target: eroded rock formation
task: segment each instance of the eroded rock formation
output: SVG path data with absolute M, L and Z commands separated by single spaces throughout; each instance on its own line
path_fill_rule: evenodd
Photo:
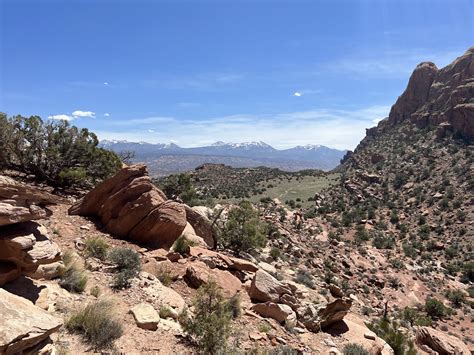
M 58 198 L 46 192 L 25 185 L 17 182 L 12 178 L 4 176 L 0 176 L 0 226 L 38 219 L 47 217 L 50 213 L 46 206 L 58 203 Z
M 391 110 L 387 123 L 393 125 L 403 121 L 408 120 L 420 127 L 425 127 L 429 125 L 438 125 L 442 123 L 448 123 L 454 133 L 470 140 L 474 139 L 474 47 L 471 47 L 460 57 L 446 67 L 439 69 L 432 62 L 425 62 L 418 65 L 411 76 L 405 92 L 400 96 Z
M 31 220 L 47 217 L 49 212 L 45 206 L 56 203 L 59 198 L 34 188 L 21 184 L 8 177 L 0 176 L 0 286 L 19 277 L 23 274 L 39 276 L 35 274 L 39 266 L 58 262 L 61 258 L 61 252 L 58 246 L 50 240 L 46 228 L 40 224 Z
M 10 293 L 0 288 L 0 313 L 1 317 L 0 328 L 0 354 L 7 354 L 38 353 L 31 349 L 48 339 L 49 335 L 58 330 L 61 326 L 63 322 L 45 311 L 34 305 L 28 300 Z
M 117 174 L 98 185 L 79 201 L 69 209 L 69 213 L 85 216 L 98 216 L 109 232 L 123 239 L 128 239 L 156 247 L 169 248 L 181 234 L 186 226 L 186 213 L 184 205 L 168 200 L 162 191 L 155 187 L 150 178 L 144 165 L 133 165 L 122 169 Z

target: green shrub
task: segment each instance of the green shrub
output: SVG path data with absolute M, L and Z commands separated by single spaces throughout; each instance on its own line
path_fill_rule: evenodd
M 395 245 L 395 241 L 393 237 L 386 235 L 383 234 L 383 232 L 379 232 L 381 233 L 376 233 L 374 237 L 372 242 L 374 246 L 378 249 L 392 249 Z
M 158 264 L 155 268 L 154 266 L 153 273 L 164 286 L 169 286 L 173 281 L 173 280 L 171 276 L 171 270 L 170 265 L 164 263 L 162 264 Z
M 343 354 L 346 355 L 369 355 L 369 353 L 368 351 L 364 349 L 364 347 L 358 344 L 354 343 L 348 343 L 350 344 L 346 344 L 343 349 Z
M 161 306 L 159 310 L 159 314 L 160 318 L 172 318 L 173 316 L 173 312 L 170 307 L 166 306 Z
M 76 333 L 81 334 L 86 342 L 98 348 L 103 348 L 110 347 L 116 339 L 122 336 L 123 332 L 122 325 L 116 320 L 112 314 L 112 303 L 108 301 L 97 301 L 87 305 L 83 308 L 72 314 L 65 322 L 66 328 L 70 331 Z
M 313 277 L 310 272 L 306 271 L 307 270 L 298 269 L 296 273 L 296 280 L 297 282 L 306 286 L 312 289 L 316 288 L 315 287 L 315 285 Z
M 98 298 L 101 292 L 100 288 L 97 285 L 95 286 L 90 289 L 90 294 L 95 297 Z
M 227 304 L 229 309 L 231 313 L 233 318 L 237 318 L 241 316 L 242 310 L 241 303 L 241 299 L 239 294 L 236 294 L 228 300 Z
M 106 259 L 109 246 L 107 242 L 104 238 L 98 237 L 90 237 L 86 239 L 85 244 L 85 252 L 86 256 L 91 257 L 98 258 L 96 259 L 104 260 Z
M 182 173 L 177 175 L 171 175 L 161 181 L 160 186 L 161 188 L 168 198 L 175 199 L 179 199 L 191 206 L 196 204 L 193 202 L 198 202 L 198 197 L 197 193 L 195 189 L 192 185 L 191 176 L 186 173 Z
M 181 235 L 175 242 L 173 245 L 172 249 L 182 255 L 184 255 L 189 254 L 190 248 L 191 247 L 195 245 L 195 242 L 188 239 L 185 236 Z
M 463 292 L 463 291 L 457 289 L 455 290 L 449 290 L 446 292 L 446 296 L 450 302 L 451 302 L 454 307 L 459 308 L 461 307 L 465 300 L 465 295 Z
M 61 171 L 60 172 L 58 176 L 60 184 L 65 186 L 80 185 L 84 183 L 85 180 L 86 182 L 87 176 L 87 172 L 84 168 L 80 167 L 81 168 L 66 168 Z
M 416 309 L 414 308 L 406 307 L 402 312 L 401 317 L 412 326 L 431 326 L 432 322 L 430 318 L 425 315 L 421 313 Z
M 228 219 L 222 231 L 219 241 L 220 245 L 225 248 L 228 248 L 238 253 L 240 252 L 265 246 L 267 238 L 267 224 L 260 221 L 257 211 L 253 209 L 252 204 L 248 201 L 242 201 L 238 206 L 231 209 L 229 213 Z
M 425 310 L 429 316 L 433 319 L 440 319 L 444 317 L 448 314 L 448 311 L 444 304 L 436 299 L 432 298 L 428 298 L 425 302 Z
M 51 121 L 44 122 L 39 116 L 23 117 L 19 115 L 7 118 L 5 114 L 0 114 L 0 123 L 2 152 L 0 156 L 0 166 L 8 167 L 29 174 L 33 174 L 38 178 L 54 186 L 65 186 L 78 185 L 89 186 L 114 174 L 121 166 L 121 161 L 115 153 L 97 147 L 99 142 L 95 134 L 84 128 L 80 129 L 64 121 Z
M 113 282 L 112 287 L 118 289 L 128 288 L 130 285 L 130 280 L 138 275 L 141 268 L 141 265 L 139 255 L 134 251 L 130 249 L 126 248 L 114 248 L 108 253 L 108 258 L 111 262 L 115 264 L 117 272 L 114 278 Z
M 191 318 L 187 314 L 183 314 L 180 318 L 184 331 L 193 338 L 200 350 L 205 353 L 213 354 L 225 349 L 231 330 L 231 323 L 232 315 L 231 308 L 224 299 L 219 288 L 216 283 L 212 281 L 201 286 L 194 300 L 194 314 Z
M 409 339 L 407 335 L 400 331 L 398 323 L 394 321 L 391 322 L 388 318 L 383 317 L 378 321 L 368 325 L 369 329 L 376 333 L 377 335 L 388 343 L 394 351 L 394 355 L 415 355 L 416 353 L 413 342 Z
M 281 254 L 281 250 L 279 248 L 273 247 L 272 247 L 270 251 L 270 255 L 274 260 L 278 260 L 276 259 L 280 258 Z
M 71 292 L 80 293 L 84 291 L 87 284 L 88 278 L 86 272 L 81 268 L 71 252 L 66 252 L 63 257 L 63 261 L 65 265 L 65 268 L 60 278 L 59 285 L 65 289 Z
M 463 269 L 462 274 L 460 278 L 460 281 L 464 283 L 474 282 L 474 262 L 468 262 L 463 265 Z

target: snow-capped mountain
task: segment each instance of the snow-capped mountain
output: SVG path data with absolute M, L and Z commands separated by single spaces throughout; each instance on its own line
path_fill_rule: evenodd
M 195 157 L 196 162 L 202 163 L 203 161 L 218 162 L 230 165 L 235 162 L 235 158 L 240 158 L 239 165 L 248 160 L 249 166 L 283 167 L 290 170 L 313 169 L 331 170 L 338 165 L 345 152 L 319 145 L 311 145 L 299 146 L 289 149 L 279 150 L 262 141 L 254 142 L 228 143 L 219 141 L 207 146 L 188 148 L 183 148 L 173 143 L 162 143 L 130 142 L 122 140 L 105 140 L 100 142 L 101 147 L 117 152 L 124 151 L 135 151 L 135 161 L 147 163 L 158 159 L 163 156 L 174 156 L 173 160 L 168 158 L 178 167 L 180 158 L 186 156 L 186 161 L 192 160 L 191 156 Z

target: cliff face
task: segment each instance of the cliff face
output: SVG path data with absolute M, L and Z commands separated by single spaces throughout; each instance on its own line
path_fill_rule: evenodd
M 436 126 L 441 126 L 440 130 L 447 131 L 451 130 L 456 135 L 469 141 L 474 139 L 474 47 L 470 47 L 466 53 L 444 68 L 438 69 L 434 63 L 426 62 L 419 64 L 415 69 L 410 78 L 406 89 L 391 109 L 388 119 L 381 122 L 378 127 L 384 129 L 408 120 L 421 128 L 431 125 Z

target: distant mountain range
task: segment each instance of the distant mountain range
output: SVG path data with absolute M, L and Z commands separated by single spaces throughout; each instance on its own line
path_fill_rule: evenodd
M 225 143 L 220 141 L 208 146 L 189 148 L 183 148 L 173 143 L 165 144 L 159 143 L 153 144 L 145 142 L 130 142 L 122 140 L 104 140 L 99 143 L 101 147 L 117 152 L 126 151 L 133 151 L 135 155 L 134 162 L 142 162 L 148 165 L 151 174 L 158 176 L 192 170 L 205 163 L 221 163 L 235 167 L 252 167 L 263 166 L 279 168 L 288 171 L 293 171 L 309 169 L 331 170 L 339 164 L 346 151 L 334 149 L 319 145 L 313 145 L 297 146 L 293 148 L 281 150 L 276 149 L 264 142 Z

